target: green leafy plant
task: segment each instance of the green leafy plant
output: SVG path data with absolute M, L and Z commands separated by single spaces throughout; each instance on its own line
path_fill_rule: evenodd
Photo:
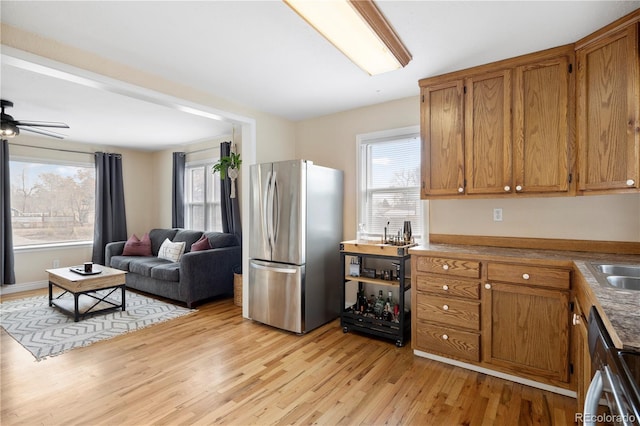
M 240 158 L 240 154 L 231 152 L 229 156 L 222 157 L 213 165 L 212 170 L 214 174 L 218 172 L 220 173 L 220 177 L 223 181 L 226 177 L 228 168 L 239 169 L 242 162 Z

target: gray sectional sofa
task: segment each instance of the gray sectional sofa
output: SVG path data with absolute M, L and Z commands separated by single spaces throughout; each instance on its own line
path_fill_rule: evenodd
M 126 241 L 108 243 L 105 249 L 105 265 L 126 271 L 126 286 L 141 291 L 185 303 L 190 309 L 197 303 L 216 296 L 233 294 L 233 271 L 241 267 L 241 247 L 237 237 L 233 233 L 205 232 L 212 249 L 190 252 L 191 245 L 202 237 L 203 232 L 183 229 L 154 229 L 149 232 L 152 256 L 122 256 Z M 157 257 L 160 247 L 166 238 L 174 242 L 185 241 L 185 252 L 177 263 Z

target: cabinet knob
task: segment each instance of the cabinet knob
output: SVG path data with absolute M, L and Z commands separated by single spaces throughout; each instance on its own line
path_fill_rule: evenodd
M 504 191 L 506 192 L 509 192 L 511 189 L 509 185 L 507 185 L 504 187 Z
M 488 290 L 492 288 L 490 287 L 492 287 L 490 283 L 487 283 L 484 285 L 485 289 L 489 289 Z
M 463 187 L 459 187 L 458 189 L 458 193 L 462 193 L 464 192 L 464 188 Z
M 444 291 L 448 291 L 449 290 L 449 286 L 445 284 L 445 285 L 442 286 L 442 287 Z
M 443 304 L 443 310 L 447 311 L 449 310 L 449 306 L 445 304 L 444 306 Z
M 528 280 L 530 278 L 529 274 L 525 273 L 522 276 L 523 279 Z
M 580 324 L 580 317 L 576 314 L 574 312 L 573 316 L 572 323 L 574 326 Z
M 520 191 L 522 191 L 522 187 L 521 185 L 517 185 L 515 189 L 519 192 Z
M 449 265 L 445 264 L 441 267 L 445 270 L 445 271 L 449 269 Z
M 443 340 L 448 340 L 449 336 L 447 334 L 443 334 L 442 337 Z
M 627 186 L 633 186 L 635 185 L 635 181 L 632 179 L 628 179 L 626 182 Z

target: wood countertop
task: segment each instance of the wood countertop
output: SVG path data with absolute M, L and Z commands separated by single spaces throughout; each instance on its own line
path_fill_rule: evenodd
M 580 274 L 581 279 L 579 288 L 587 293 L 586 297 L 596 308 L 602 317 L 611 335 L 614 344 L 619 348 L 640 351 L 640 291 L 618 289 L 602 285 L 587 264 L 593 262 L 617 264 L 633 264 L 640 265 L 640 255 L 583 252 L 495 247 L 487 246 L 457 245 L 447 244 L 424 244 L 409 249 L 409 253 L 414 255 L 445 256 L 455 255 L 457 258 L 490 261 L 521 261 L 531 264 L 541 264 L 572 268 L 575 274 Z M 586 306 L 587 314 L 590 306 Z

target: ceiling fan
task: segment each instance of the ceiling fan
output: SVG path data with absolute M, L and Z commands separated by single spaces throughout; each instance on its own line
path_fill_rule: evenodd
M 5 113 L 5 108 L 13 107 L 13 102 L 3 99 L 0 100 L 1 108 L 0 133 L 0 137 L 5 138 L 11 138 L 20 134 L 20 130 L 36 133 L 51 137 L 63 139 L 64 135 L 50 130 L 40 129 L 43 128 L 69 128 L 68 124 L 57 122 L 25 121 L 14 120 L 12 116 Z

